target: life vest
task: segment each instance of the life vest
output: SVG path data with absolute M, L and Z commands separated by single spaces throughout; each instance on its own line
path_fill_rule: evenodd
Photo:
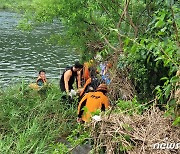
M 36 84 L 38 83 L 31 83 L 29 84 L 29 88 L 30 88 L 34 90 L 40 90 L 40 87 Z
M 93 112 L 96 112 L 98 108 L 99 109 L 104 110 L 108 108 L 109 104 L 109 102 L 108 97 L 103 94 L 102 92 L 98 91 L 96 92 L 90 92 L 85 95 L 80 102 L 78 106 L 78 116 L 80 119 L 81 117 L 83 121 L 88 122 L 89 122 Z
M 64 79 L 64 75 L 66 71 L 71 70 L 72 74 L 68 82 L 69 90 L 73 89 L 73 84 L 75 80 L 75 79 L 77 76 L 77 72 L 75 72 L 73 71 L 73 67 L 67 67 L 63 73 L 60 80 L 60 87 L 61 91 L 66 91 L 65 86 Z
M 42 80 L 44 85 L 48 84 L 47 83 L 47 79 L 42 79 L 39 75 L 36 81 L 36 83 L 30 83 L 29 86 L 31 89 L 36 90 L 40 90 L 42 87 L 38 85 L 38 81 L 41 80 Z

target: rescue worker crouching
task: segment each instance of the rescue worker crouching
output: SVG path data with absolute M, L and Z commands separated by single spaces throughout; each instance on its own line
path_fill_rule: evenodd
M 95 91 L 100 84 L 100 81 L 97 76 L 96 69 L 95 68 L 91 68 L 90 71 L 90 77 L 88 79 L 85 83 L 82 89 L 81 90 L 80 94 L 79 95 L 80 99 L 85 95 L 83 94 L 90 92 Z
M 78 106 L 78 115 L 77 122 L 89 122 L 93 112 L 95 112 L 99 109 L 101 109 L 101 111 L 105 111 L 109 106 L 110 105 L 109 102 L 108 97 L 106 95 L 108 90 L 107 89 L 107 85 L 105 84 L 100 84 L 97 89 L 96 92 L 90 92 L 85 95 L 80 102 Z M 85 107 L 87 110 L 86 112 L 84 109 Z
M 76 78 L 77 82 L 77 88 L 80 88 L 81 86 L 80 76 L 80 72 L 83 67 L 84 66 L 79 63 L 79 62 L 75 62 L 75 65 L 71 67 L 67 67 L 63 73 L 60 80 L 60 88 L 62 92 L 66 92 L 68 95 L 72 89 L 73 91 L 73 85 Z

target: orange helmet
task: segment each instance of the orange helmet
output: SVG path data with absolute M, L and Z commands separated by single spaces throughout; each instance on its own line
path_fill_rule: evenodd
M 100 84 L 97 88 L 97 89 L 95 90 L 100 91 L 102 90 L 107 92 L 108 90 L 107 85 L 105 84 Z

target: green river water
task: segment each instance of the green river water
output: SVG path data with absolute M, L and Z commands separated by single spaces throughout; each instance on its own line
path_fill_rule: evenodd
M 55 22 L 51 24 L 42 25 L 39 27 L 31 31 L 26 31 L 24 32 L 17 29 L 17 24 L 20 19 L 20 15 L 12 12 L 6 11 L 0 11 L 0 87 L 6 87 L 14 83 L 19 82 L 23 79 L 28 82 L 34 81 L 37 76 L 40 69 L 46 69 L 47 78 L 50 80 L 58 80 L 63 71 L 66 66 L 72 65 L 75 61 L 79 59 L 79 55 L 75 51 L 71 49 L 67 46 L 65 47 L 49 44 L 46 40 L 50 38 L 51 34 L 57 34 L 63 32 L 63 26 L 59 23 Z

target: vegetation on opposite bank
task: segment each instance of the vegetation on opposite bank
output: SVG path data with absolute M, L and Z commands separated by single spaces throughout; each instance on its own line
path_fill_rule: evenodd
M 10 10 L 15 9 L 20 8 L 18 9 L 22 8 L 20 9 L 25 8 L 27 8 L 32 2 L 32 0 L 1 0 L 0 7 L 0 9 L 12 9 Z

